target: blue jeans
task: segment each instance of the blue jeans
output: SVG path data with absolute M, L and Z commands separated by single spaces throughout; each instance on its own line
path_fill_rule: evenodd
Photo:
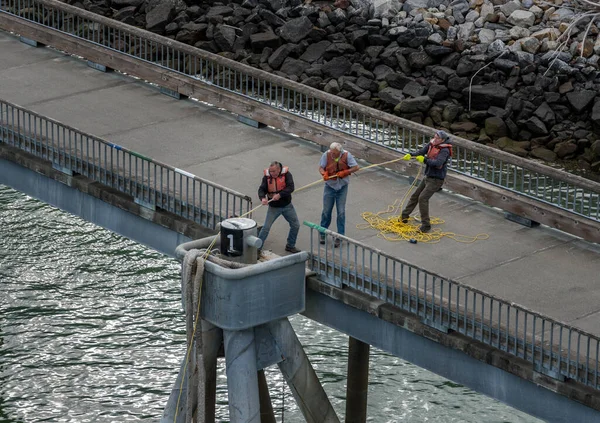
M 336 190 L 325 184 L 323 196 L 323 207 L 320 226 L 328 228 L 331 223 L 334 204 L 335 204 L 337 213 L 337 232 L 343 236 L 345 233 L 345 208 L 348 189 L 348 185 L 344 185 L 341 189 Z
M 259 238 L 263 241 L 263 246 L 268 236 L 271 228 L 271 227 L 277 218 L 278 218 L 281 214 L 290 225 L 287 241 L 287 246 L 293 247 L 295 246 L 300 226 L 297 214 L 291 202 L 289 205 L 282 207 L 275 207 L 269 206 L 266 216 L 264 224 L 259 234 Z

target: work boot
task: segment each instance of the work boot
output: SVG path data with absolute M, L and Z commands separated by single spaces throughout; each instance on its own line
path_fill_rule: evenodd
M 407 223 L 409 218 L 404 216 L 401 216 L 401 221 L 404 225 L 405 224 Z
M 323 245 L 324 245 L 326 241 L 326 237 L 324 235 L 320 235 L 320 244 Z
M 340 239 L 336 238 L 334 242 L 334 248 L 340 247 L 341 241 Z
M 297 249 L 295 246 L 286 245 L 285 247 L 285 251 L 292 253 L 298 253 L 302 250 Z
M 423 224 L 423 225 L 420 226 L 419 231 L 423 233 L 426 233 L 430 231 L 432 226 Z

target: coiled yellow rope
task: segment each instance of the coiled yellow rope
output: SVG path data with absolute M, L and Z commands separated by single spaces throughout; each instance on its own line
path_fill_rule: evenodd
M 438 228 L 434 228 L 430 232 L 424 233 L 419 230 L 420 222 L 413 217 L 409 217 L 407 223 L 403 223 L 400 215 L 404 204 L 411 192 L 415 187 L 422 170 L 420 166 L 417 176 L 401 200 L 396 200 L 393 204 L 388 205 L 387 209 L 376 213 L 370 212 L 363 212 L 361 215 L 366 222 L 356 226 L 359 230 L 374 229 L 378 231 L 377 236 L 391 242 L 404 241 L 414 242 L 435 243 L 440 242 L 442 238 L 449 238 L 461 243 L 472 243 L 478 240 L 485 240 L 489 238 L 489 234 L 481 233 L 474 236 L 470 236 L 462 235 L 451 232 L 444 232 Z M 431 226 L 444 224 L 445 221 L 436 217 L 431 217 Z M 393 214 L 387 217 L 384 216 Z

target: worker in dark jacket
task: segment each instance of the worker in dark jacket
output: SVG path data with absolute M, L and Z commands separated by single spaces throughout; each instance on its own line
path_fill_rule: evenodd
M 447 172 L 447 168 L 452 156 L 452 146 L 449 140 L 449 135 L 444 131 L 440 130 L 435 133 L 434 138 L 420 149 L 413 153 L 406 154 L 402 159 L 409 160 L 415 155 L 416 160 L 425 164 L 425 176 L 415 191 L 411 196 L 401 215 L 402 222 L 406 223 L 410 214 L 418 204 L 421 222 L 420 231 L 424 233 L 429 232 L 431 229 L 429 210 L 429 201 L 433 194 L 441 189 Z
M 264 170 L 262 181 L 258 191 L 258 195 L 263 205 L 269 205 L 264 224 L 259 234 L 259 238 L 263 241 L 263 245 L 268 236 L 272 225 L 281 214 L 290 225 L 290 228 L 286 243 L 285 250 L 292 253 L 296 253 L 300 251 L 295 246 L 300 226 L 296 211 L 291 202 L 292 198 L 291 194 L 295 190 L 293 177 L 288 168 L 283 166 L 280 162 L 275 161 L 270 164 L 269 168 Z

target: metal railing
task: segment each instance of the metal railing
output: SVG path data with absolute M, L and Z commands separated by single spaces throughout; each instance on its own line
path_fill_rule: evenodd
M 452 330 L 532 363 L 534 370 L 558 379 L 570 378 L 596 389 L 600 389 L 599 357 L 600 347 L 600 338 L 589 333 L 474 288 L 448 279 L 356 241 L 308 222 L 303 223 L 311 229 L 309 268 L 316 272 L 321 280 L 336 287 L 350 287 L 419 316 L 424 323 L 440 330 Z M 325 235 L 325 246 L 320 245 L 320 236 Z M 340 247 L 334 247 L 335 239 L 340 239 Z
M 212 229 L 216 228 L 217 223 L 234 215 L 241 215 L 252 209 L 252 202 L 249 197 L 176 168 L 162 163 L 120 146 L 83 132 L 0 99 L 0 142 L 20 149 L 42 159 L 50 161 L 54 167 L 64 172 L 73 172 L 134 197 L 138 203 L 148 207 L 157 207 L 198 223 Z
M 222 57 L 92 13 L 52 0 L 0 0 L 0 13 L 7 13 L 52 29 L 130 56 L 289 113 L 326 127 L 399 152 L 413 151 L 420 145 L 427 142 L 433 133 L 433 129 L 320 91 Z M 451 170 L 461 174 L 543 202 L 596 221 L 600 221 L 600 184 L 484 146 L 453 136 L 455 147 Z

